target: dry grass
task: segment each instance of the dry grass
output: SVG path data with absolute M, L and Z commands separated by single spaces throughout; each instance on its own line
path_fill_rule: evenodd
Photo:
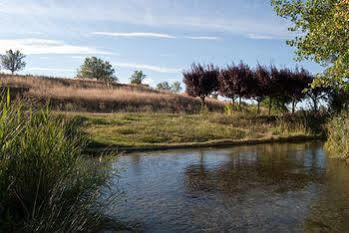
M 176 94 L 168 92 L 158 91 L 145 86 L 141 86 L 117 84 L 112 84 L 99 81 L 87 80 L 78 80 L 59 78 L 28 76 L 14 76 L 2 74 L 0 76 L 1 86 L 9 87 L 23 87 L 29 89 L 25 96 L 31 101 L 44 104 L 49 100 L 52 108 L 63 111 L 74 111 L 97 112 L 109 113 L 114 112 L 147 112 L 194 113 L 200 110 L 201 104 L 199 100 L 182 94 Z M 223 111 L 224 103 L 214 100 L 207 100 L 208 108 L 212 111 Z

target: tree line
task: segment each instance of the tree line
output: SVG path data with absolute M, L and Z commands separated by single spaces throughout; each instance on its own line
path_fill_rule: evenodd
M 212 64 L 206 65 L 193 63 L 189 70 L 184 70 L 183 75 L 187 94 L 194 97 L 199 97 L 204 105 L 206 97 L 216 93 L 232 100 L 234 105 L 237 99 L 241 108 L 241 99 L 249 99 L 257 101 L 258 113 L 260 110 L 260 104 L 264 101 L 268 101 L 269 115 L 273 104 L 286 109 L 289 104 L 293 113 L 295 111 L 297 104 L 306 98 L 310 99 L 312 103 L 312 107 L 314 111 L 318 111 L 319 101 L 325 98 L 327 90 L 323 87 L 309 88 L 315 77 L 308 71 L 303 68 L 294 68 L 296 69 L 283 68 L 279 69 L 274 66 L 267 67 L 258 64 L 257 67 L 253 68 L 241 61 L 238 65 L 232 64 L 222 69 Z

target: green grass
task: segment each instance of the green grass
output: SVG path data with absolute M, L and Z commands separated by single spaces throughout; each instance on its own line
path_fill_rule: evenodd
M 83 118 L 85 122 L 84 130 L 92 139 L 96 145 L 113 146 L 128 146 L 132 147 L 175 144 L 182 143 L 190 143 L 203 142 L 228 139 L 236 140 L 243 139 L 255 139 L 277 137 L 308 135 L 316 135 L 308 129 L 300 116 L 290 117 L 275 117 L 260 116 L 254 113 L 242 112 L 236 112 L 230 115 L 209 112 L 201 114 L 176 114 L 154 113 L 128 113 L 106 114 L 76 114 L 69 113 L 69 115 L 79 116 Z
M 99 200 L 105 184 L 109 179 L 111 174 L 106 163 L 92 159 L 87 159 L 82 153 L 87 142 L 80 130 L 78 121 L 70 120 L 52 114 L 46 109 L 35 111 L 27 110 L 21 103 L 12 103 L 8 97 L 8 101 L 0 100 L 0 233 L 15 233 L 59 233 L 68 232 L 72 233 L 85 232 L 93 232 L 98 228 L 103 215 L 104 205 Z

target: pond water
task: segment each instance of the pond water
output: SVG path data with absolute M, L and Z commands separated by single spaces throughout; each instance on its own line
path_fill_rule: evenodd
M 205 149 L 158 152 L 136 153 L 120 157 L 114 165 L 116 169 L 120 169 L 120 177 L 114 186 L 125 193 L 121 197 L 122 201 L 117 204 L 113 217 L 132 224 L 137 224 L 139 231 L 146 232 L 266 232 L 349 232 L 349 168 L 344 162 L 328 159 L 323 149 L 322 143 L 306 143 L 302 144 L 276 144 L 252 146 L 245 146 L 221 149 Z

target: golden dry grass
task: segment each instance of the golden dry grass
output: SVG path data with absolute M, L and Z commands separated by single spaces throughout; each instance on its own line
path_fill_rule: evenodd
M 6 87 L 25 87 L 29 90 L 25 95 L 29 100 L 45 104 L 49 100 L 51 105 L 54 109 L 66 111 L 106 112 L 104 113 L 115 112 L 141 112 L 145 111 L 150 112 L 178 112 L 193 113 L 199 111 L 201 106 L 200 100 L 195 98 L 190 97 L 184 94 L 176 94 L 168 92 L 158 91 L 145 86 L 114 84 L 109 84 L 104 82 L 89 80 L 78 80 L 58 78 L 27 76 L 15 76 L 2 74 L 0 76 L 1 86 Z M 222 111 L 225 104 L 216 100 L 209 99 L 207 102 L 208 108 L 213 111 Z

